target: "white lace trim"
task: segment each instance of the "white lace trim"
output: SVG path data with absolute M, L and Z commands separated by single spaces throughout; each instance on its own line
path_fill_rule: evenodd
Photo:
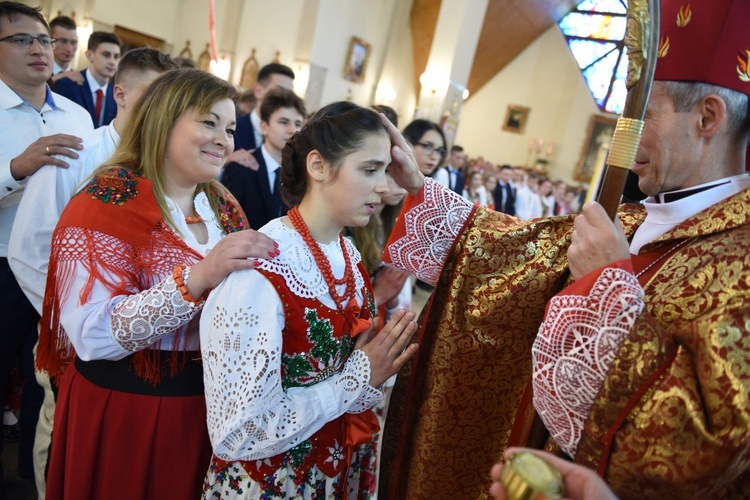
M 281 276 L 285 281 L 291 292 L 302 298 L 319 298 L 330 307 L 336 308 L 332 301 L 327 302 L 323 299 L 330 294 L 324 277 L 302 237 L 296 230 L 283 223 L 281 219 L 274 219 L 260 230 L 279 243 L 280 255 L 270 260 L 262 260 L 258 268 L 270 271 Z M 345 264 L 339 238 L 327 245 L 318 244 L 330 262 L 335 278 L 343 277 Z M 361 260 L 360 254 L 356 248 L 348 239 L 343 238 L 353 267 L 357 294 L 365 285 L 363 277 L 356 267 Z M 337 292 L 342 294 L 345 289 L 345 285 L 337 286 Z
M 634 275 L 621 269 L 607 268 L 601 273 L 588 296 L 561 295 L 551 298 L 545 320 L 541 326 L 532 348 L 533 375 L 533 401 L 536 409 L 554 439 L 567 454 L 574 458 L 582 435 L 585 421 L 609 369 L 635 321 L 644 309 L 644 292 Z
M 383 398 L 383 393 L 369 386 L 370 374 L 369 358 L 360 350 L 354 350 L 340 372 L 311 385 L 282 390 L 281 361 L 284 321 L 284 308 L 271 283 L 256 271 L 240 271 L 232 274 L 210 294 L 205 305 L 200 327 L 208 426 L 214 453 L 223 460 L 260 460 L 285 452 L 308 438 L 330 421 L 348 412 L 360 412 Z
M 111 316 L 111 330 L 114 341 L 130 354 L 147 348 L 164 336 L 171 334 L 188 324 L 193 317 L 200 311 L 202 304 L 197 306 L 186 301 L 179 290 L 173 277 L 169 276 L 159 284 L 145 291 L 132 295 L 127 296 L 114 307 Z
M 405 225 L 405 235 L 389 246 L 392 264 L 415 275 L 421 280 L 432 285 L 436 283 L 449 252 L 460 231 L 470 214 L 473 204 L 466 199 L 430 178 L 426 178 L 424 186 L 424 201 L 403 214 Z
M 352 353 L 347 361 L 346 367 L 351 363 L 365 365 L 361 367 L 357 366 L 357 374 L 366 374 L 365 379 L 358 379 L 365 380 L 364 389 L 359 397 L 347 411 L 349 413 L 361 413 L 373 407 L 377 404 L 384 400 L 384 394 L 382 387 L 378 388 L 373 387 L 369 383 L 371 372 L 371 367 L 370 360 L 363 351 L 356 349 Z

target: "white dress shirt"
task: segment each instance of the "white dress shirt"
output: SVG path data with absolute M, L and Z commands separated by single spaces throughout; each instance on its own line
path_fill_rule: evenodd
M 48 165 L 43 167 L 29 179 L 14 222 L 8 249 L 9 264 L 22 289 L 40 315 L 45 287 L 51 246 L 51 237 L 62 212 L 71 197 L 78 191 L 82 184 L 93 171 L 111 157 L 119 141 L 119 136 L 115 130 L 114 121 L 108 125 L 98 128 L 87 135 L 83 141 L 83 149 L 76 160 L 68 159 L 69 168 L 65 169 Z
M 434 172 L 432 176 L 433 179 L 440 184 L 450 189 L 450 179 L 449 175 L 448 168 L 443 166 L 444 167 L 438 167 Z
M 523 186 L 517 189 L 516 194 L 515 206 L 516 208 L 516 217 L 527 220 L 542 216 L 542 203 L 538 194 L 533 191 L 527 186 Z
M 255 108 L 250 114 L 250 119 L 253 126 L 253 130 L 256 148 L 260 146 L 264 141 L 264 139 L 261 133 L 261 119 L 257 112 L 256 113 Z
M 67 67 L 64 67 L 60 66 L 57 62 L 53 60 L 53 76 L 63 72 L 72 71 L 72 67 L 69 63 Z
M 279 162 L 278 162 L 272 157 L 263 144 L 261 147 L 261 151 L 266 164 L 269 183 L 271 193 L 275 192 L 274 191 L 275 179 L 277 174 L 276 171 L 280 166 Z
M 107 104 L 106 100 L 107 92 L 107 88 L 109 84 L 106 80 L 102 86 L 97 82 L 93 76 L 89 68 L 85 73 L 87 81 L 91 90 L 93 103 L 96 104 L 97 98 L 96 91 L 101 90 L 103 95 L 102 100 L 102 104 L 100 112 L 100 116 L 97 117 L 96 123 L 101 123 L 102 118 Z
M 487 191 L 484 185 L 477 187 L 474 195 L 471 194 L 471 190 L 467 188 L 462 191 L 462 196 L 473 203 L 477 203 L 481 206 L 487 207 L 489 204 L 489 200 Z
M 85 109 L 65 98 L 48 90 L 47 100 L 39 112 L 0 80 L 0 257 L 8 257 L 8 246 L 11 230 L 27 179 L 16 181 L 11 174 L 10 167 L 11 160 L 23 153 L 30 144 L 42 137 L 62 133 L 82 137 L 94 128 L 90 116 Z
M 646 219 L 636 231 L 633 237 L 630 248 L 631 254 L 638 255 L 642 247 L 656 239 L 694 215 L 750 187 L 750 177 L 747 173 L 706 183 L 688 188 L 690 190 L 703 187 L 714 186 L 700 192 L 700 196 L 693 195 L 674 201 L 666 203 L 659 203 L 655 197 L 648 197 L 643 203 L 647 212 Z M 661 193 L 657 197 L 663 197 L 665 193 Z M 679 190 L 672 193 L 678 193 L 686 190 Z

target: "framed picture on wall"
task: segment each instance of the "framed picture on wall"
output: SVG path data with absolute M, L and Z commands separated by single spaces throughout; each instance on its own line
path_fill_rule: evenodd
M 600 163 L 604 162 L 611 143 L 617 120 L 616 116 L 592 115 L 589 122 L 579 161 L 574 175 L 574 179 L 581 182 L 590 182 L 593 174 Z
M 344 70 L 344 78 L 353 82 L 360 83 L 364 80 L 365 72 L 371 49 L 370 44 L 357 37 L 352 37 L 349 47 Z
M 528 107 L 513 105 L 509 105 L 507 109 L 504 121 L 503 120 L 502 130 L 520 134 L 524 131 L 530 110 L 530 108 Z

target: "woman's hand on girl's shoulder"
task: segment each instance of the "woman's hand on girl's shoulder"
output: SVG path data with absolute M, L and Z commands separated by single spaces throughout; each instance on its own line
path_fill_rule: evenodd
M 360 349 L 369 357 L 371 372 L 369 384 L 373 387 L 378 387 L 396 373 L 410 357 L 414 355 L 418 347 L 416 343 L 408 344 L 417 329 L 414 312 L 400 309 L 372 339 L 366 331 L 356 338 L 355 349 Z
M 193 265 L 187 285 L 189 292 L 195 297 L 202 295 L 205 291 L 215 287 L 231 272 L 238 270 L 255 268 L 256 259 L 272 259 L 279 255 L 278 245 L 275 241 L 266 235 L 253 230 L 245 230 L 229 234 L 221 240 L 217 244 L 206 256 L 203 260 Z

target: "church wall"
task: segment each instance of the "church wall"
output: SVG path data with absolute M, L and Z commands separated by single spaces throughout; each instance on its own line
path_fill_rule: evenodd
M 382 64 L 386 51 L 395 0 L 384 0 L 375 2 L 368 0 L 321 0 L 310 53 L 310 62 L 327 69 L 320 101 L 321 105 L 334 101 L 348 98 L 359 104 L 368 105 L 372 103 L 377 82 L 377 73 Z M 370 44 L 371 49 L 362 83 L 355 83 L 344 79 L 344 70 L 350 42 L 352 36 L 357 36 Z
M 111 26 L 118 25 L 156 37 L 164 39 L 169 43 L 174 43 L 175 20 L 179 12 L 180 0 L 160 0 L 156 2 L 152 0 L 98 0 L 94 2 L 93 17 L 96 22 Z
M 252 48 L 256 49 L 256 57 L 259 67 L 272 62 L 279 51 L 279 62 L 294 68 L 295 58 L 295 50 L 299 33 L 298 29 L 303 11 L 303 1 L 299 0 L 274 1 L 254 0 L 245 0 L 241 13 L 241 19 L 234 46 L 230 50 L 234 49 L 234 57 L 230 82 L 239 84 L 243 64 L 251 54 Z
M 189 40 L 193 58 L 196 61 L 209 43 L 209 9 L 207 0 L 179 0 L 175 18 L 171 21 L 173 26 L 174 34 L 170 42 L 172 46 L 171 55 L 178 56 L 185 46 L 187 40 Z M 220 0 L 215 2 L 216 42 L 219 57 L 226 56 L 227 62 L 231 64 L 240 25 L 240 14 L 243 8 L 243 0 Z
M 385 104 L 391 106 L 399 116 L 399 125 L 402 130 L 413 118 L 417 100 L 417 95 L 415 85 L 416 77 L 414 73 L 414 57 L 411 31 L 410 16 L 412 1 L 399 0 L 395 5 L 390 26 L 391 31 L 379 78 L 376 83 L 375 104 Z M 377 87 L 382 84 L 382 94 L 378 96 Z M 391 88 L 394 94 L 388 95 Z
M 464 104 L 458 130 L 457 143 L 463 146 L 471 157 L 482 156 L 493 163 L 517 165 L 525 165 L 529 157 L 529 146 L 532 139 L 542 139 L 555 143 L 548 170 L 550 178 L 571 182 L 585 138 L 590 116 L 599 113 L 598 108 L 586 85 L 559 29 L 554 25 L 541 36 Z M 530 107 L 530 112 L 524 132 L 519 134 L 501 130 L 508 104 Z

